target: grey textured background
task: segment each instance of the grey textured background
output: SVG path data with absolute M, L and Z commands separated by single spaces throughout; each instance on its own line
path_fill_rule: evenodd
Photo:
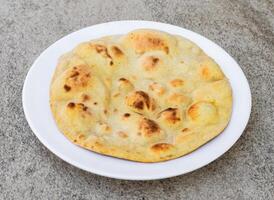
M 120 0 L 104 1 L 83 1 L 64 0 L 52 1 L 30 0 L 26 1 L 0 0 L 0 129 L 0 199 L 121 199 L 254 199 L 273 199 L 274 191 L 274 88 L 274 0 L 246 1 L 226 1 L 222 0 L 208 1 L 145 1 L 124 1 Z M 21 97 L 22 86 L 27 72 L 35 59 L 45 48 L 66 34 L 84 27 L 103 22 L 126 19 L 140 19 L 164 22 L 174 24 L 198 32 L 219 44 L 236 59 L 244 71 L 249 81 L 253 97 L 253 108 L 249 123 L 242 137 L 229 151 L 219 159 L 207 166 L 189 174 L 160 181 L 137 182 L 116 180 L 98 176 L 78 169 L 66 163 L 48 151 L 38 140 L 30 129 L 25 119 L 22 108 Z

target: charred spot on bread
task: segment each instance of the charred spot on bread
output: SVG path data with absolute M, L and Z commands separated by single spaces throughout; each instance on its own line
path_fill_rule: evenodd
M 130 113 L 126 113 L 125 112 L 124 117 L 130 117 Z
M 160 117 L 162 118 L 169 123 L 175 124 L 176 123 L 179 121 L 181 121 L 181 117 L 179 116 L 179 112 L 178 108 L 168 108 L 166 109 L 161 112 L 160 113 Z
M 146 118 L 143 118 L 140 123 L 139 128 L 144 135 L 148 137 L 149 137 L 155 134 L 155 133 L 159 133 L 160 132 L 160 128 L 158 124 L 154 121 L 150 119 Z
M 154 69 L 157 65 L 159 63 L 160 59 L 154 56 L 150 56 L 145 58 L 144 59 L 142 65 L 146 71 L 150 71 L 154 70 Z
M 65 84 L 64 87 L 65 91 L 68 92 L 72 89 L 71 88 L 69 85 Z
M 112 46 L 111 49 L 111 50 L 115 56 L 119 57 L 123 55 L 124 55 L 124 54 L 121 49 L 116 46 Z
M 70 108 L 74 108 L 75 107 L 75 103 L 71 102 L 70 103 L 69 102 L 67 106 Z
M 78 71 L 74 71 L 71 75 L 70 78 L 71 78 L 75 77 L 79 75 L 79 72 Z
M 147 93 L 143 91 L 136 91 L 127 96 L 126 101 L 127 101 L 127 105 L 137 110 L 144 110 L 145 108 L 149 110 L 153 110 L 155 109 L 155 105 L 153 99 L 151 99 Z
M 119 81 L 123 81 L 127 82 L 128 80 L 124 78 L 120 78 Z

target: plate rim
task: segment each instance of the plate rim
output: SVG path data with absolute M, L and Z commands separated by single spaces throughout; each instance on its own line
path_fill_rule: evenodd
M 173 177 L 188 173 L 196 170 L 205 166 L 209 164 L 217 159 L 229 150 L 238 140 L 244 132 L 247 126 L 250 117 L 252 106 L 252 95 L 249 84 L 244 72 L 240 66 L 232 56 L 220 46 L 214 42 L 207 38 L 193 31 L 174 25 L 166 23 L 152 21 L 140 20 L 121 20 L 119 21 L 111 21 L 103 23 L 96 24 L 77 30 L 62 37 L 53 43 L 45 49 L 40 54 L 35 60 L 29 70 L 24 81 L 22 92 L 22 101 L 24 113 L 27 121 L 31 129 L 34 134 L 45 147 L 58 157 L 68 163 L 76 167 L 89 172 L 99 175 L 103 176 L 117 179 L 130 180 L 155 180 Z M 105 26 L 113 23 L 144 23 L 153 24 L 161 26 L 168 26 L 178 28 L 191 33 L 198 36 L 214 45 L 223 51 L 226 55 L 226 56 L 230 57 L 241 72 L 243 76 L 243 81 L 246 82 L 247 90 L 247 98 L 248 102 L 246 102 L 247 110 L 247 116 L 244 121 L 242 130 L 238 131 L 240 132 L 228 146 L 223 151 L 213 158 L 199 166 L 182 172 L 177 172 L 180 170 L 176 170 L 175 173 L 171 173 L 164 175 L 160 175 L 156 177 L 151 177 L 139 175 L 137 176 L 122 176 L 103 171 L 97 170 L 93 168 L 89 168 L 85 167 L 78 162 L 74 160 L 59 152 L 49 143 L 42 138 L 39 133 L 36 129 L 32 121 L 29 116 L 29 112 L 26 105 L 26 101 L 27 83 L 30 79 L 34 66 L 36 66 L 40 59 L 45 53 L 50 48 L 55 45 L 60 41 L 65 38 L 83 31 L 87 30 L 92 27 L 101 26 Z

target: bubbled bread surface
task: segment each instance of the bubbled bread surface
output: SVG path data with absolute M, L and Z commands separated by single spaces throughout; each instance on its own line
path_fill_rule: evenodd
M 61 132 L 74 143 L 82 147 L 98 153 L 125 159 L 143 162 L 156 162 L 173 159 L 191 152 L 221 133 L 228 123 L 230 118 L 232 106 L 232 94 L 229 82 L 216 62 L 205 54 L 198 46 L 185 38 L 154 30 L 142 30 L 133 31 L 125 35 L 119 36 L 110 36 L 82 43 L 77 46 L 70 52 L 61 57 L 52 80 L 50 91 L 50 103 L 52 112 L 57 125 Z

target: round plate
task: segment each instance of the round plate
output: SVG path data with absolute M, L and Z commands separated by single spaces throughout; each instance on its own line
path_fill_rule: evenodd
M 42 143 L 52 152 L 65 161 L 81 169 L 97 174 L 109 177 L 121 179 L 142 180 L 161 179 L 187 173 L 206 165 L 216 159 L 227 151 L 238 139 L 244 130 L 249 118 L 251 109 L 251 92 L 246 77 L 239 66 L 232 57 L 216 44 L 202 36 L 191 31 L 172 25 L 162 23 L 146 21 L 115 21 L 96 25 L 85 28 L 68 35 L 59 40 L 46 49 L 36 60 L 27 75 L 23 89 L 23 106 L 26 118 L 32 130 Z M 173 160 L 157 163 L 140 163 L 111 157 L 98 154 L 84 149 L 73 144 L 58 130 L 51 113 L 49 102 L 49 90 L 50 82 L 59 58 L 63 54 L 71 50 L 80 42 L 86 41 L 108 35 L 125 34 L 135 29 L 146 28 L 159 30 L 185 37 L 199 45 L 202 49 L 220 65 L 223 71 L 230 81 L 233 92 L 233 108 L 231 120 L 227 128 L 218 136 L 192 153 Z

